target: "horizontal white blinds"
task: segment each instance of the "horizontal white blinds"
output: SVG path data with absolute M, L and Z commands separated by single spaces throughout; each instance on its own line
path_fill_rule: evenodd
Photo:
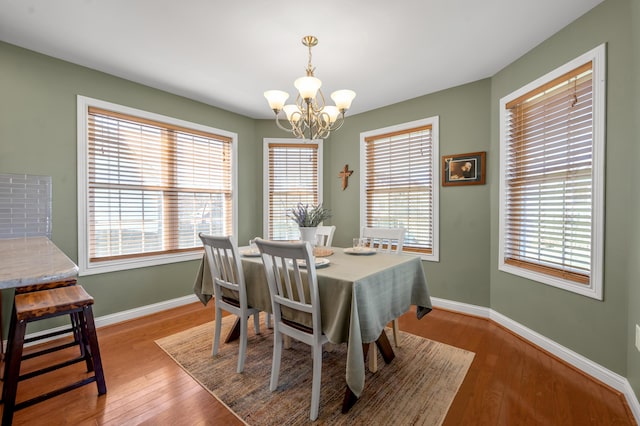
M 89 245 L 91 261 L 109 260 L 199 249 L 201 243 L 198 232 L 228 235 L 232 233 L 231 139 L 227 137 L 197 131 L 95 108 L 89 108 L 88 138 L 89 142 L 88 170 L 89 182 Z
M 589 283 L 591 267 L 593 122 L 593 91 L 591 61 L 552 82 L 507 104 L 507 124 L 506 211 L 505 262 L 585 284 Z
M 432 129 L 430 125 L 398 132 L 373 136 L 366 138 L 366 173 L 365 182 L 366 204 L 366 227 L 405 227 L 404 250 L 432 253 L 433 245 L 433 189 L 434 185 Z
M 275 240 L 290 240 L 298 238 L 298 228 L 296 224 L 289 216 L 289 212 L 299 203 L 306 205 L 316 205 L 318 201 L 319 188 L 318 169 L 318 143 L 297 144 L 281 143 L 269 143 L 268 148 L 269 179 L 268 186 L 269 208 L 269 223 L 268 238 Z

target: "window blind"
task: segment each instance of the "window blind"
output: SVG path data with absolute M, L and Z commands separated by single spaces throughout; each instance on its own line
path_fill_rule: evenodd
M 299 203 L 317 206 L 319 197 L 318 158 L 318 143 L 297 144 L 291 143 L 268 143 L 268 165 L 269 171 L 268 180 L 268 222 L 269 226 L 267 238 L 275 240 L 292 240 L 298 238 L 298 228 L 294 221 L 288 217 L 289 211 Z
M 196 250 L 202 245 L 198 236 L 200 232 L 228 235 L 232 233 L 232 147 L 230 138 L 91 107 L 88 112 L 88 185 L 89 253 L 90 261 L 102 261 Z
M 366 207 L 366 227 L 405 227 L 405 235 L 404 250 L 426 253 L 432 253 L 434 241 L 433 216 L 434 212 L 433 187 L 434 183 L 432 126 L 428 125 L 396 132 L 365 137 L 366 151 L 366 170 L 365 185 Z
M 593 132 L 593 86 L 591 61 L 506 104 L 507 153 L 506 174 L 506 206 L 503 262 L 583 284 L 589 284 L 591 269 Z

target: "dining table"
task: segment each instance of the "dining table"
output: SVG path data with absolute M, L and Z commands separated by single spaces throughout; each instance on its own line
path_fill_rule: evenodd
M 343 412 L 347 412 L 363 392 L 365 381 L 365 361 L 369 344 L 376 342 L 386 362 L 391 362 L 394 354 L 384 331 L 389 322 L 407 312 L 413 304 L 417 306 L 416 315 L 419 320 L 431 311 L 432 305 L 420 256 L 413 254 L 393 254 L 375 251 L 359 251 L 351 248 L 323 247 L 324 256 L 316 258 L 318 266 L 316 270 L 320 298 L 322 330 L 333 344 L 348 343 L 345 378 L 346 386 Z M 272 311 L 270 295 L 261 256 L 255 248 L 240 247 L 248 304 L 268 313 Z M 194 283 L 193 291 L 205 306 L 214 296 L 213 284 L 206 256 L 202 257 Z M 305 325 L 310 325 L 310 318 L 291 318 Z

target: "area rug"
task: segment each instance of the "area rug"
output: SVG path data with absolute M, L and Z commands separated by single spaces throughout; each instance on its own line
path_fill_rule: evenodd
M 401 346 L 394 349 L 396 358 L 386 365 L 379 354 L 377 373 L 367 372 L 363 394 L 347 414 L 342 414 L 341 409 L 345 388 L 345 372 L 346 344 L 329 346 L 323 353 L 321 395 L 318 419 L 312 424 L 350 425 L 441 425 L 474 357 L 474 353 L 407 333 L 401 332 Z M 247 425 L 296 425 L 309 424 L 312 374 L 312 358 L 309 346 L 292 340 L 290 349 L 283 350 L 279 386 L 275 392 L 268 391 L 271 369 L 273 333 L 262 324 L 261 334 L 255 335 L 250 321 L 247 351 L 244 372 L 237 375 L 238 341 L 227 344 L 221 342 L 219 354 L 215 357 L 210 356 L 214 324 L 210 322 L 158 340 L 157 344 L 189 374 Z M 236 317 L 223 317 L 222 336 L 226 336 Z

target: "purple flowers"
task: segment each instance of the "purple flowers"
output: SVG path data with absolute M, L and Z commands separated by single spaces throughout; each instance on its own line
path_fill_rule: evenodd
M 311 205 L 311 206 L 298 203 L 296 207 L 290 210 L 290 214 L 286 215 L 297 223 L 299 227 L 315 227 L 331 216 L 330 210 L 325 208 L 320 204 L 316 206 Z

